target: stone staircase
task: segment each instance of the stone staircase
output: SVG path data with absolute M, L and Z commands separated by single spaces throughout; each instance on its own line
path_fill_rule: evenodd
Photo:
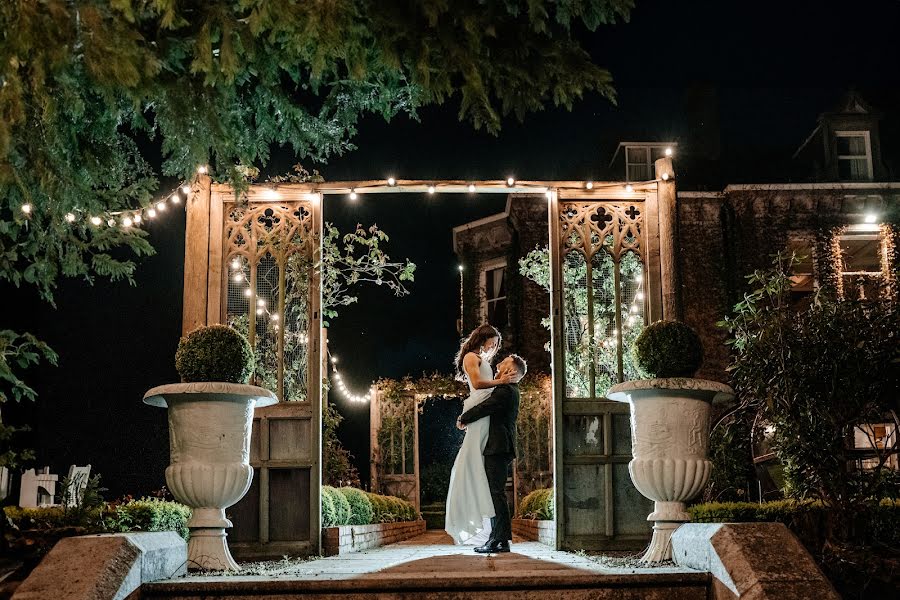
M 432 502 L 421 506 L 421 513 L 422 517 L 426 522 L 427 529 L 432 530 L 442 530 L 445 525 L 445 502 Z

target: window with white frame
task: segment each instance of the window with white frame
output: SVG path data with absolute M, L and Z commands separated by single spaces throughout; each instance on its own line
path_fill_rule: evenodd
M 872 455 L 860 457 L 857 462 L 860 469 L 871 469 L 883 464 L 887 468 L 898 469 L 898 457 L 895 451 L 897 443 L 897 428 L 893 422 L 884 422 L 882 423 L 868 423 L 857 425 L 853 431 L 853 447 Z
M 849 181 L 862 181 L 873 180 L 873 170 L 869 131 L 836 131 L 835 135 L 836 139 L 836 152 L 838 164 L 838 173 L 839 179 Z
M 506 264 L 506 260 L 499 260 L 485 265 L 481 271 L 482 313 L 483 320 L 499 329 L 505 327 L 508 323 Z
M 841 256 L 841 273 L 843 284 L 843 293 L 846 298 L 873 299 L 878 295 L 884 274 L 883 269 L 883 243 L 880 231 L 868 232 L 855 232 L 851 231 L 841 235 L 839 241 Z
M 666 145 L 653 146 L 652 145 L 625 146 L 626 166 L 626 180 L 631 182 L 648 181 L 655 178 L 655 169 L 654 164 L 656 160 L 665 156 Z

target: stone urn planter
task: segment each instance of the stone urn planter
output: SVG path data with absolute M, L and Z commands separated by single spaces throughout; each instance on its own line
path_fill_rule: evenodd
M 145 404 L 168 408 L 170 447 L 170 463 L 165 472 L 167 485 L 177 500 L 192 508 L 193 513 L 189 523 L 188 567 L 192 569 L 217 570 L 239 570 L 228 548 L 225 529 L 233 525 L 225 516 L 225 509 L 237 503 L 248 492 L 254 472 L 249 463 L 249 449 L 254 408 L 271 405 L 277 402 L 275 395 L 266 389 L 250 385 L 222 382 L 195 382 L 157 386 L 144 395 Z
M 731 388 L 718 382 L 689 378 L 664 378 L 630 381 L 613 386 L 606 396 L 611 400 L 629 403 L 633 458 L 629 464 L 629 473 L 636 488 L 646 497 L 654 501 L 654 510 L 647 519 L 654 522 L 651 544 L 641 560 L 646 563 L 672 559 L 671 536 L 680 524 L 691 520 L 684 504 L 696 496 L 708 482 L 712 465 L 708 458 L 710 412 L 712 403 L 728 402 L 734 397 Z
M 147 391 L 143 400 L 146 404 L 168 408 L 170 447 L 170 463 L 165 473 L 168 486 L 177 500 L 192 508 L 193 514 L 189 521 L 188 568 L 207 570 L 240 570 L 227 546 L 225 529 L 233 525 L 225 516 L 225 509 L 237 503 L 248 492 L 254 472 L 249 463 L 250 443 L 254 408 L 276 404 L 276 396 L 264 388 L 247 385 L 254 363 L 253 351 L 246 337 L 223 324 L 199 327 L 180 339 L 175 364 L 183 383 L 159 386 Z
M 629 464 L 629 472 L 636 489 L 654 502 L 654 510 L 647 519 L 654 522 L 651 544 L 641 560 L 646 563 L 672 559 L 671 537 L 679 525 L 690 520 L 684 504 L 696 496 L 708 482 L 712 465 L 708 458 L 710 412 L 712 403 L 729 403 L 734 397 L 732 389 L 723 383 L 692 378 L 702 363 L 703 353 L 701 341 L 695 331 L 686 324 L 675 321 L 657 321 L 644 329 L 635 341 L 632 353 L 638 369 L 650 377 L 613 385 L 606 395 L 609 400 L 629 403 L 633 458 Z

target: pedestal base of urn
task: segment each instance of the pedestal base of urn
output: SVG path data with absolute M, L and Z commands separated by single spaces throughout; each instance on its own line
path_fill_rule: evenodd
M 241 569 L 232 556 L 227 544 L 227 534 L 224 529 L 232 526 L 232 522 L 225 517 L 224 509 L 206 508 L 197 508 L 194 512 L 188 524 L 190 531 L 190 539 L 188 545 L 188 570 L 237 571 Z
M 679 522 L 656 522 L 653 527 L 653 532 L 650 544 L 640 561 L 646 563 L 652 563 L 670 560 L 673 558 L 671 542 L 672 536 L 677 528 L 683 523 Z

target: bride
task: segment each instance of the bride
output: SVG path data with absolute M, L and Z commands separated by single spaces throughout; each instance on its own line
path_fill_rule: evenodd
M 488 539 L 490 532 L 490 520 L 495 514 L 485 471 L 482 452 L 487 441 L 490 421 L 488 417 L 469 424 L 466 430 L 464 440 L 455 460 L 451 473 L 447 499 L 445 529 L 457 544 L 483 544 Z M 500 346 L 501 337 L 497 329 L 490 325 L 483 324 L 471 332 L 463 342 L 455 359 L 455 368 L 457 379 L 468 382 L 470 394 L 464 403 L 463 411 L 468 410 L 488 398 L 495 386 L 512 382 L 511 376 L 505 374 L 494 379 L 490 363 Z

